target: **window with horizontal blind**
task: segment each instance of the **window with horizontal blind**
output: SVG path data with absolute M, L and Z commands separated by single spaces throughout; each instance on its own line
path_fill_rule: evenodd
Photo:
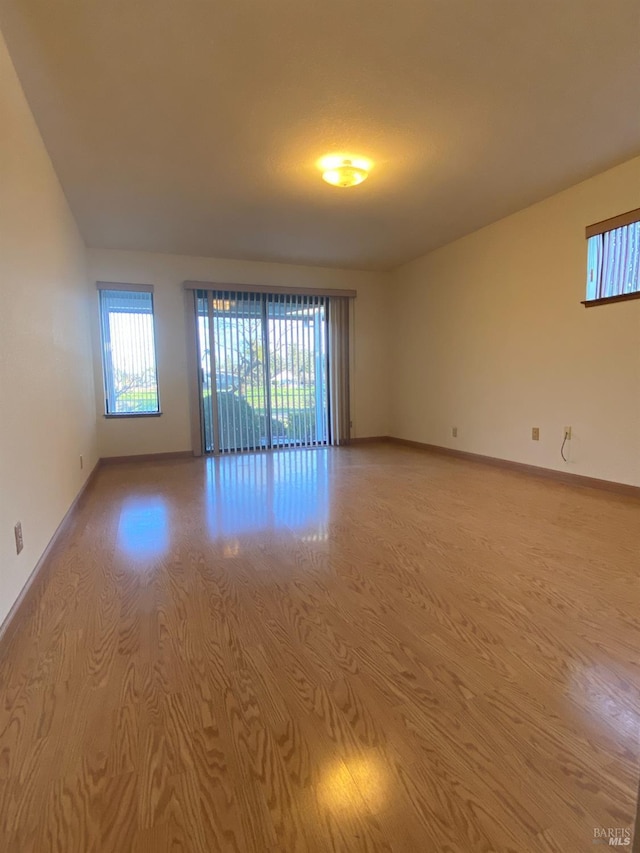
M 585 230 L 588 243 L 587 282 L 585 305 L 596 304 L 640 297 L 640 208 L 591 226 Z
M 112 416 L 158 415 L 160 411 L 157 376 L 154 319 L 153 294 L 151 288 L 118 287 L 98 284 L 99 290 L 105 400 L 105 415 Z

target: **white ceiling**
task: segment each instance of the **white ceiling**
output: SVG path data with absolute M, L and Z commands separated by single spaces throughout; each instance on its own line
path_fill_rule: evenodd
M 0 0 L 0 23 L 43 137 L 88 245 L 365 268 L 391 268 L 640 152 L 640 0 L 292 0 Z M 376 161 L 368 182 L 344 191 L 322 183 L 315 160 L 335 150 L 364 155 Z

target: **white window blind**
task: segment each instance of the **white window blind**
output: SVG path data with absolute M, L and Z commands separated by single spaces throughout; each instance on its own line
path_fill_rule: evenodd
M 315 446 L 329 443 L 327 354 L 326 298 L 312 294 L 274 293 L 200 290 L 195 292 L 202 434 L 202 445 L 205 452 L 230 452 L 290 446 Z
M 587 286 L 586 299 L 587 303 L 599 300 L 618 299 L 640 292 L 640 209 L 588 227 L 586 231 L 588 251 L 587 270 Z
M 99 289 L 105 396 L 105 414 L 110 415 L 131 415 L 158 414 L 160 410 L 157 377 L 153 307 L 153 294 L 149 290 L 117 289 L 104 289 Z

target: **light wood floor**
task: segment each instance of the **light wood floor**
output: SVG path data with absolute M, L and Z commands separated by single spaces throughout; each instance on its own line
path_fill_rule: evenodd
M 409 853 L 495 851 L 576 853 L 593 849 L 594 827 L 632 829 L 640 761 L 639 575 L 640 502 L 408 449 L 382 445 L 105 467 L 88 495 L 49 576 L 0 661 L 0 850 L 12 853 L 164 851 L 279 851 L 405 851 Z

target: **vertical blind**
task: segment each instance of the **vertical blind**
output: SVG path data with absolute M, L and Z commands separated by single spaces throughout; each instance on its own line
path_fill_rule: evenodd
M 587 271 L 586 304 L 592 301 L 618 298 L 640 293 L 640 208 L 638 208 L 589 226 L 585 230 L 588 248 Z
M 588 267 L 587 300 L 618 296 L 640 290 L 640 221 L 590 237 L 588 241 Z
M 206 451 L 228 451 L 258 449 L 268 445 L 267 429 L 266 378 L 263 299 L 257 294 L 242 294 L 230 291 L 210 292 L 199 291 L 196 295 L 198 313 L 203 415 L 204 445 Z
M 203 442 L 205 451 L 224 452 L 282 446 L 304 446 L 327 443 L 326 352 L 323 297 L 289 294 L 269 294 L 221 290 L 195 292 L 198 318 L 198 339 L 201 367 L 201 402 L 203 414 Z
M 159 412 L 159 407 L 153 309 L 153 294 L 147 290 L 119 289 L 99 288 L 105 395 L 105 413 L 112 415 L 143 414 L 154 414 Z
M 199 357 L 200 399 L 202 418 L 202 443 L 204 452 L 225 452 L 289 446 L 308 446 L 347 443 L 349 432 L 348 385 L 348 298 L 336 298 L 333 313 L 330 308 L 335 299 L 316 294 L 248 292 L 225 290 L 196 290 L 194 294 L 197 320 L 196 332 Z
M 266 297 L 266 307 L 269 392 L 269 400 L 272 431 L 272 446 L 291 444 L 307 446 L 327 444 L 328 438 L 328 422 L 326 330 L 326 300 L 323 296 L 286 294 L 273 294 Z

